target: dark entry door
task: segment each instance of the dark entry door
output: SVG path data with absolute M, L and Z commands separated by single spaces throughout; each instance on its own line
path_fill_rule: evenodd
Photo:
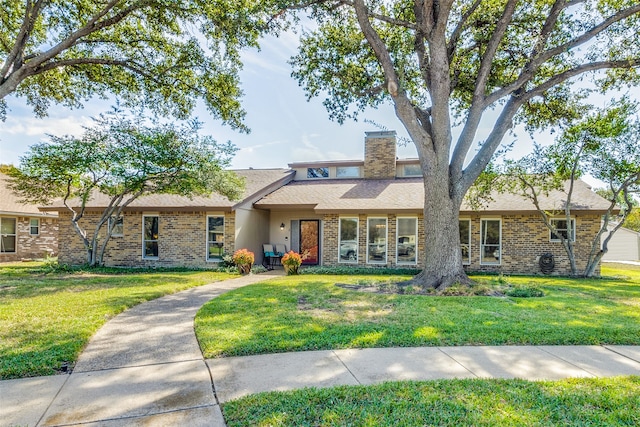
M 303 264 L 308 265 L 317 265 L 319 262 L 319 220 L 300 220 L 300 254 L 307 257 L 303 259 Z

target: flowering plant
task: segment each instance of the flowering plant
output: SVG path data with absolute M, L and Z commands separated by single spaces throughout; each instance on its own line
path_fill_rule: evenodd
M 302 264 L 302 257 L 297 253 L 293 251 L 289 251 L 288 253 L 284 254 L 281 260 L 282 264 L 291 266 L 298 267 Z
M 252 265 L 255 259 L 254 254 L 246 249 L 241 249 L 234 252 L 232 259 L 235 265 L 239 266 L 240 265 Z

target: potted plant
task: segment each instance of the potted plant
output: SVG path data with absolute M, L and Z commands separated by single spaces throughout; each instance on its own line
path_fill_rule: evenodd
M 246 274 L 250 273 L 253 264 L 255 259 L 254 254 L 246 249 L 241 249 L 234 252 L 232 259 L 241 274 Z
M 293 275 L 298 274 L 298 270 L 302 262 L 302 257 L 297 253 L 293 251 L 290 251 L 282 256 L 281 262 L 287 275 Z

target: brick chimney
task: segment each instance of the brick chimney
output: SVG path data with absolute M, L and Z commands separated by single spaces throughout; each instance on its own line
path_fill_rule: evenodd
M 365 144 L 364 179 L 392 179 L 396 177 L 396 149 L 397 147 L 395 131 L 379 131 L 375 132 L 365 132 Z

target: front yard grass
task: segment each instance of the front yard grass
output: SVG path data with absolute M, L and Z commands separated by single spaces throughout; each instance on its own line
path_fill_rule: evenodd
M 370 386 L 344 386 L 327 389 L 306 389 L 287 392 L 272 392 L 253 395 L 223 404 L 225 420 L 228 426 L 354 426 L 556 426 L 640 426 L 640 376 L 592 379 L 572 379 L 550 382 L 531 382 L 519 380 L 448 380 L 421 382 L 391 382 Z
M 139 303 L 182 290 L 231 277 L 231 274 L 202 271 L 144 271 L 105 269 L 92 271 L 54 272 L 42 263 L 17 263 L 0 265 L 0 379 L 20 378 L 58 373 L 66 364 L 71 368 L 92 335 L 113 316 Z
M 544 291 L 542 298 L 495 297 L 436 297 L 413 295 L 394 295 L 360 292 L 335 286 L 336 283 L 360 283 L 364 281 L 402 281 L 409 277 L 307 275 L 283 277 L 232 291 L 207 303 L 196 316 L 196 334 L 206 358 L 322 349 L 411 346 L 494 345 L 558 345 L 617 344 L 640 345 L 640 267 L 621 266 L 603 267 L 604 279 L 582 279 L 543 277 L 473 277 L 480 282 L 505 281 L 517 285 L 532 285 Z

